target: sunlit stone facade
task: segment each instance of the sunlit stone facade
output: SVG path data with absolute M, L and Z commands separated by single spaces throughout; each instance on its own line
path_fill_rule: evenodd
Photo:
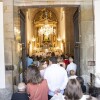
M 94 46 L 95 48 L 94 37 L 94 11 L 93 4 L 92 0 L 4 0 L 0 0 L 0 2 L 3 2 L 4 16 L 4 45 L 5 65 L 7 66 L 14 65 L 14 69 L 13 73 L 15 74 L 12 74 L 12 70 L 8 71 L 6 71 L 6 88 L 4 89 L 0 89 L 0 94 L 3 94 L 0 96 L 0 100 L 10 100 L 12 92 L 13 92 L 13 88 L 12 75 L 15 76 L 17 72 L 18 63 L 19 59 L 19 54 L 17 51 L 16 47 L 16 43 L 14 33 L 14 13 L 13 8 L 16 6 L 34 6 L 32 7 L 37 6 L 37 7 L 45 5 L 52 6 L 56 5 L 60 6 L 62 5 L 66 6 L 69 5 L 74 6 L 78 5 L 80 6 L 79 15 L 79 28 L 80 52 L 80 65 L 81 75 L 87 75 L 88 78 L 90 74 L 91 73 L 95 73 L 95 66 L 89 66 L 88 62 L 91 61 L 95 61 L 95 51 Z M 71 23 L 71 18 L 69 22 L 69 19 L 66 15 L 65 21 L 69 23 L 70 24 L 66 25 L 71 31 L 70 32 L 70 33 L 74 31 L 69 28 L 71 28 L 73 27 Z M 70 35 L 68 30 L 66 30 L 67 35 L 68 34 L 65 42 L 66 44 L 65 48 L 66 47 L 67 48 L 68 39 L 71 39 L 72 35 Z M 67 11 L 66 13 L 68 13 Z

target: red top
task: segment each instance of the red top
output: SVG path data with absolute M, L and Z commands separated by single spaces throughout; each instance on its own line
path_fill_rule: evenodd
M 27 86 L 27 93 L 30 94 L 30 100 L 48 100 L 48 90 L 49 92 L 47 82 L 46 80 L 43 80 L 41 83 L 37 84 L 28 83 Z
M 67 65 L 70 63 L 68 59 L 64 59 L 64 63 Z

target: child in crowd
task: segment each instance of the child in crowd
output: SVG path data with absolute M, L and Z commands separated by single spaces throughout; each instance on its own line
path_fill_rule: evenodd
M 77 77 L 77 76 L 74 70 L 70 70 L 70 74 L 69 79 L 76 79 Z
M 18 92 L 17 92 L 13 94 L 11 100 L 29 100 L 28 94 L 25 92 L 26 88 L 26 87 L 25 83 L 22 82 L 18 84 Z

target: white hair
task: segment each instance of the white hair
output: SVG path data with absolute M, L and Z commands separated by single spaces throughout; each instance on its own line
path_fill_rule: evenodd
M 25 83 L 23 82 L 22 82 L 18 84 L 18 90 L 21 91 L 25 91 L 26 87 Z
M 69 57 L 69 61 L 72 62 L 73 62 L 74 59 L 71 57 Z

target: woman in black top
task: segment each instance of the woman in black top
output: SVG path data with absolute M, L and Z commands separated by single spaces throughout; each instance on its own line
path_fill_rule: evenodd
M 81 77 L 79 76 L 75 79 L 77 79 L 81 86 L 83 94 L 84 93 L 86 93 L 86 86 L 84 84 L 84 79 Z

